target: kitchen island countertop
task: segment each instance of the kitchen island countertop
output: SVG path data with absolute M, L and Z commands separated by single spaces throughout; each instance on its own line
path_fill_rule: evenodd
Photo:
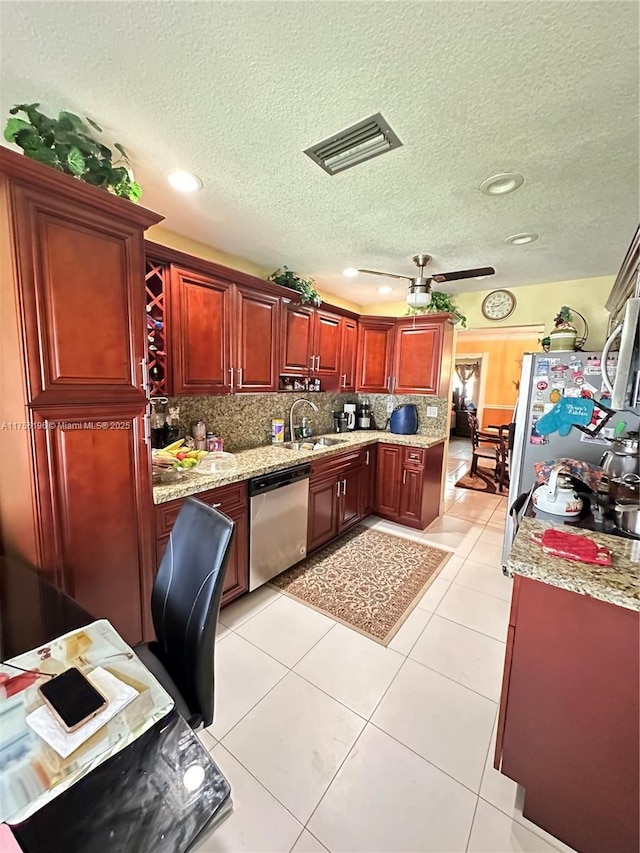
M 545 529 L 554 528 L 568 531 L 565 526 L 526 517 L 521 522 L 507 561 L 507 571 L 511 574 L 519 575 L 636 611 L 640 610 L 640 541 L 596 532 L 585 529 L 572 528 L 570 532 L 591 538 L 599 544 L 608 547 L 612 554 L 612 567 L 607 567 L 563 559 L 546 553 L 532 539 L 532 535 L 542 533 Z
M 380 430 L 372 430 L 328 435 L 327 437 L 338 439 L 340 443 L 330 447 L 310 451 L 301 450 L 297 451 L 274 445 L 267 445 L 235 453 L 237 466 L 217 473 L 205 473 L 187 472 L 175 483 L 154 486 L 153 491 L 154 504 L 160 504 L 172 500 L 185 497 L 278 470 L 313 461 L 315 459 L 378 443 L 386 443 L 406 446 L 430 448 L 446 440 L 444 436 L 436 437 L 421 435 L 402 435 Z M 313 436 L 316 440 L 322 436 Z

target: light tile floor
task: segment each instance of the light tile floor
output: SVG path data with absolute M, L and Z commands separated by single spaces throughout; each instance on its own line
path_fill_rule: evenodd
M 470 851 L 493 853 L 572 851 L 522 816 L 522 795 L 515 783 L 494 770 L 492 764 L 512 582 L 503 576 L 500 567 L 502 532 L 506 510 L 506 498 L 456 489 L 455 482 L 469 467 L 469 442 L 453 442 L 448 456 L 445 514 L 423 534 L 371 517 L 366 523 L 386 532 L 418 539 L 452 552 L 450 559 L 387 648 L 376 643 L 266 586 L 222 610 L 217 640 L 215 722 L 199 736 L 233 786 L 234 814 L 213 834 L 201 840 L 196 851 L 304 853 L 375 853 L 464 853 Z

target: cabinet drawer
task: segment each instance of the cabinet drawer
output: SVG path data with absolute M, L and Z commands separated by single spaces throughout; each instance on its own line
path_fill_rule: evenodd
M 414 466 L 425 466 L 426 450 L 422 448 L 405 447 L 403 459 L 405 464 L 410 464 Z
M 366 450 L 360 449 L 343 453 L 337 454 L 330 457 L 312 462 L 311 471 L 311 475 L 312 479 L 318 479 L 331 476 L 337 473 L 341 473 L 352 468 L 361 466 L 365 462 L 366 456 Z
M 239 505 L 245 505 L 247 500 L 247 481 L 242 481 L 237 483 L 200 493 L 194 496 L 201 501 L 222 511 L 225 512 L 225 508 Z

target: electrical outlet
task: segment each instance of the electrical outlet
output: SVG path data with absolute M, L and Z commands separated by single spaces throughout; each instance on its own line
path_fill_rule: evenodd
M 427 417 L 434 418 L 438 417 L 438 408 L 435 406 L 428 406 L 426 412 Z
M 394 409 L 394 404 L 393 399 L 390 398 L 387 402 L 386 406 L 386 410 L 388 414 L 392 413 Z

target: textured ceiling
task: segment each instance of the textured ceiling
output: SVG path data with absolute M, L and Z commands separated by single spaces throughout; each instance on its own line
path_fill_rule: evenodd
M 98 2 L 0 2 L 3 117 L 14 102 L 39 101 L 49 110 L 65 108 L 89 114 L 133 153 L 137 176 L 146 191 L 142 203 L 166 215 L 166 227 L 273 269 L 283 263 L 318 280 L 323 288 L 363 304 L 403 298 L 403 284 L 385 298 L 376 293 L 382 280 L 370 276 L 348 281 L 339 274 L 348 265 L 412 274 L 411 255 L 422 250 L 433 255 L 432 272 L 493 264 L 499 273 L 489 281 L 460 282 L 447 288 L 452 292 L 610 274 L 618 269 L 638 217 L 638 5 L 633 2 L 307 2 Z M 404 142 L 403 147 L 331 178 L 302 153 L 307 146 L 379 110 Z M 514 169 L 525 175 L 525 186 L 509 196 L 485 197 L 476 187 L 491 174 Z M 178 166 L 198 173 L 206 187 L 192 197 L 177 194 L 166 185 L 165 173 Z M 528 246 L 506 246 L 504 238 L 522 231 L 538 231 L 540 240 Z

